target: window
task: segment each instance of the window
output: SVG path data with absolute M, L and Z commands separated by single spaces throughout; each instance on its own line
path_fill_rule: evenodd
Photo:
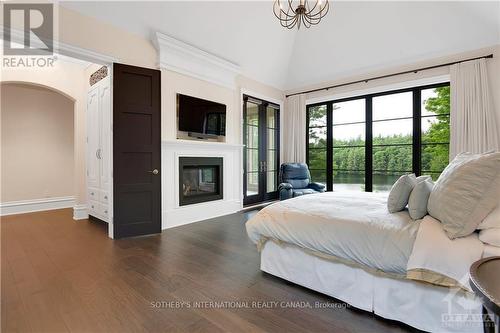
M 422 112 L 421 119 L 421 170 L 422 174 L 430 174 L 435 181 L 449 162 L 450 121 L 450 91 L 449 86 L 446 86 L 433 89 L 426 89 L 421 91 L 421 108 Z
M 308 106 L 308 122 L 307 161 L 314 181 L 326 183 L 328 190 L 344 191 L 346 190 L 388 192 L 395 180 L 403 174 L 411 173 L 431 175 L 436 180 L 448 163 L 449 141 L 449 112 L 450 108 L 449 83 L 387 92 L 328 102 Z
M 413 154 L 412 150 L 413 142 L 413 96 L 412 92 L 402 92 L 404 93 L 390 94 L 381 96 L 373 97 L 372 101 L 373 105 L 373 116 L 372 131 L 373 135 L 372 154 L 372 190 L 376 192 L 382 192 L 389 191 L 393 183 L 403 174 L 411 173 L 413 166 Z
M 308 108 L 308 134 L 309 132 L 308 141 L 308 163 L 312 179 L 313 178 L 316 182 L 326 183 L 326 151 L 327 147 L 326 143 L 327 123 L 327 108 L 325 104 Z
M 333 189 L 340 191 L 364 191 L 365 177 L 365 131 L 366 127 L 365 120 L 365 99 L 358 99 L 333 104 L 332 109 L 332 138 L 333 142 L 332 146 L 333 180 Z

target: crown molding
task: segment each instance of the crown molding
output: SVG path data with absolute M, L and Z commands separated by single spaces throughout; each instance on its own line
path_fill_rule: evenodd
M 101 64 L 110 64 L 116 62 L 118 62 L 116 58 L 86 49 L 82 48 L 55 40 L 53 42 L 54 50 L 54 54 L 58 54 L 63 56 L 70 57 L 81 60 L 85 62 L 91 62 Z M 0 27 L 1 40 L 2 38 L 3 40 L 4 30 L 10 31 L 11 41 L 18 44 L 22 44 L 24 40 L 24 31 L 17 29 L 7 29 L 1 25 Z M 33 47 L 43 47 L 45 46 L 41 40 L 35 40 L 31 42 Z M 47 53 L 48 57 L 52 54 Z
M 213 83 L 231 89 L 236 89 L 236 78 L 241 72 L 241 67 L 229 61 L 181 41 L 161 33 L 156 32 L 153 42 L 158 49 L 160 68 L 166 69 Z

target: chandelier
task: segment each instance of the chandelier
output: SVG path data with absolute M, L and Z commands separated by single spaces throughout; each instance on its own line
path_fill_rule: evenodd
M 284 27 L 291 29 L 297 26 L 298 30 L 303 25 L 308 28 L 319 23 L 321 20 L 327 13 L 329 9 L 329 5 L 328 0 L 316 0 L 312 1 L 308 0 L 275 0 L 273 7 L 274 15 L 280 20 L 280 24 Z

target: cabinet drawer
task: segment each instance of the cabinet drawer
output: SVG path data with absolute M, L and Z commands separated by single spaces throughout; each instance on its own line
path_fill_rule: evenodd
M 89 201 L 91 200 L 98 201 L 99 199 L 99 190 L 91 188 L 89 188 L 88 191 L 88 197 Z
M 100 202 L 101 202 L 107 205 L 109 202 L 109 195 L 107 191 L 100 191 Z
M 89 200 L 88 207 L 89 213 L 94 213 L 98 214 L 100 213 L 99 208 L 99 204 L 95 201 Z
M 107 205 L 100 204 L 99 207 L 99 213 L 103 216 L 107 218 L 109 217 L 109 206 Z

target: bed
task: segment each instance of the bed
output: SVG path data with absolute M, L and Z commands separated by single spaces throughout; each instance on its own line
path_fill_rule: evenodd
M 421 220 L 412 220 L 406 211 L 392 214 L 387 211 L 386 194 L 370 193 L 328 192 L 300 197 L 276 203 L 266 207 L 247 222 L 246 227 L 250 238 L 261 252 L 261 270 L 268 273 L 341 300 L 357 308 L 372 312 L 384 318 L 400 321 L 421 330 L 436 332 L 482 332 L 481 302 L 473 295 L 468 284 L 468 266 L 483 255 L 484 246 L 475 234 L 453 242 L 447 238 L 439 222 L 428 216 Z

